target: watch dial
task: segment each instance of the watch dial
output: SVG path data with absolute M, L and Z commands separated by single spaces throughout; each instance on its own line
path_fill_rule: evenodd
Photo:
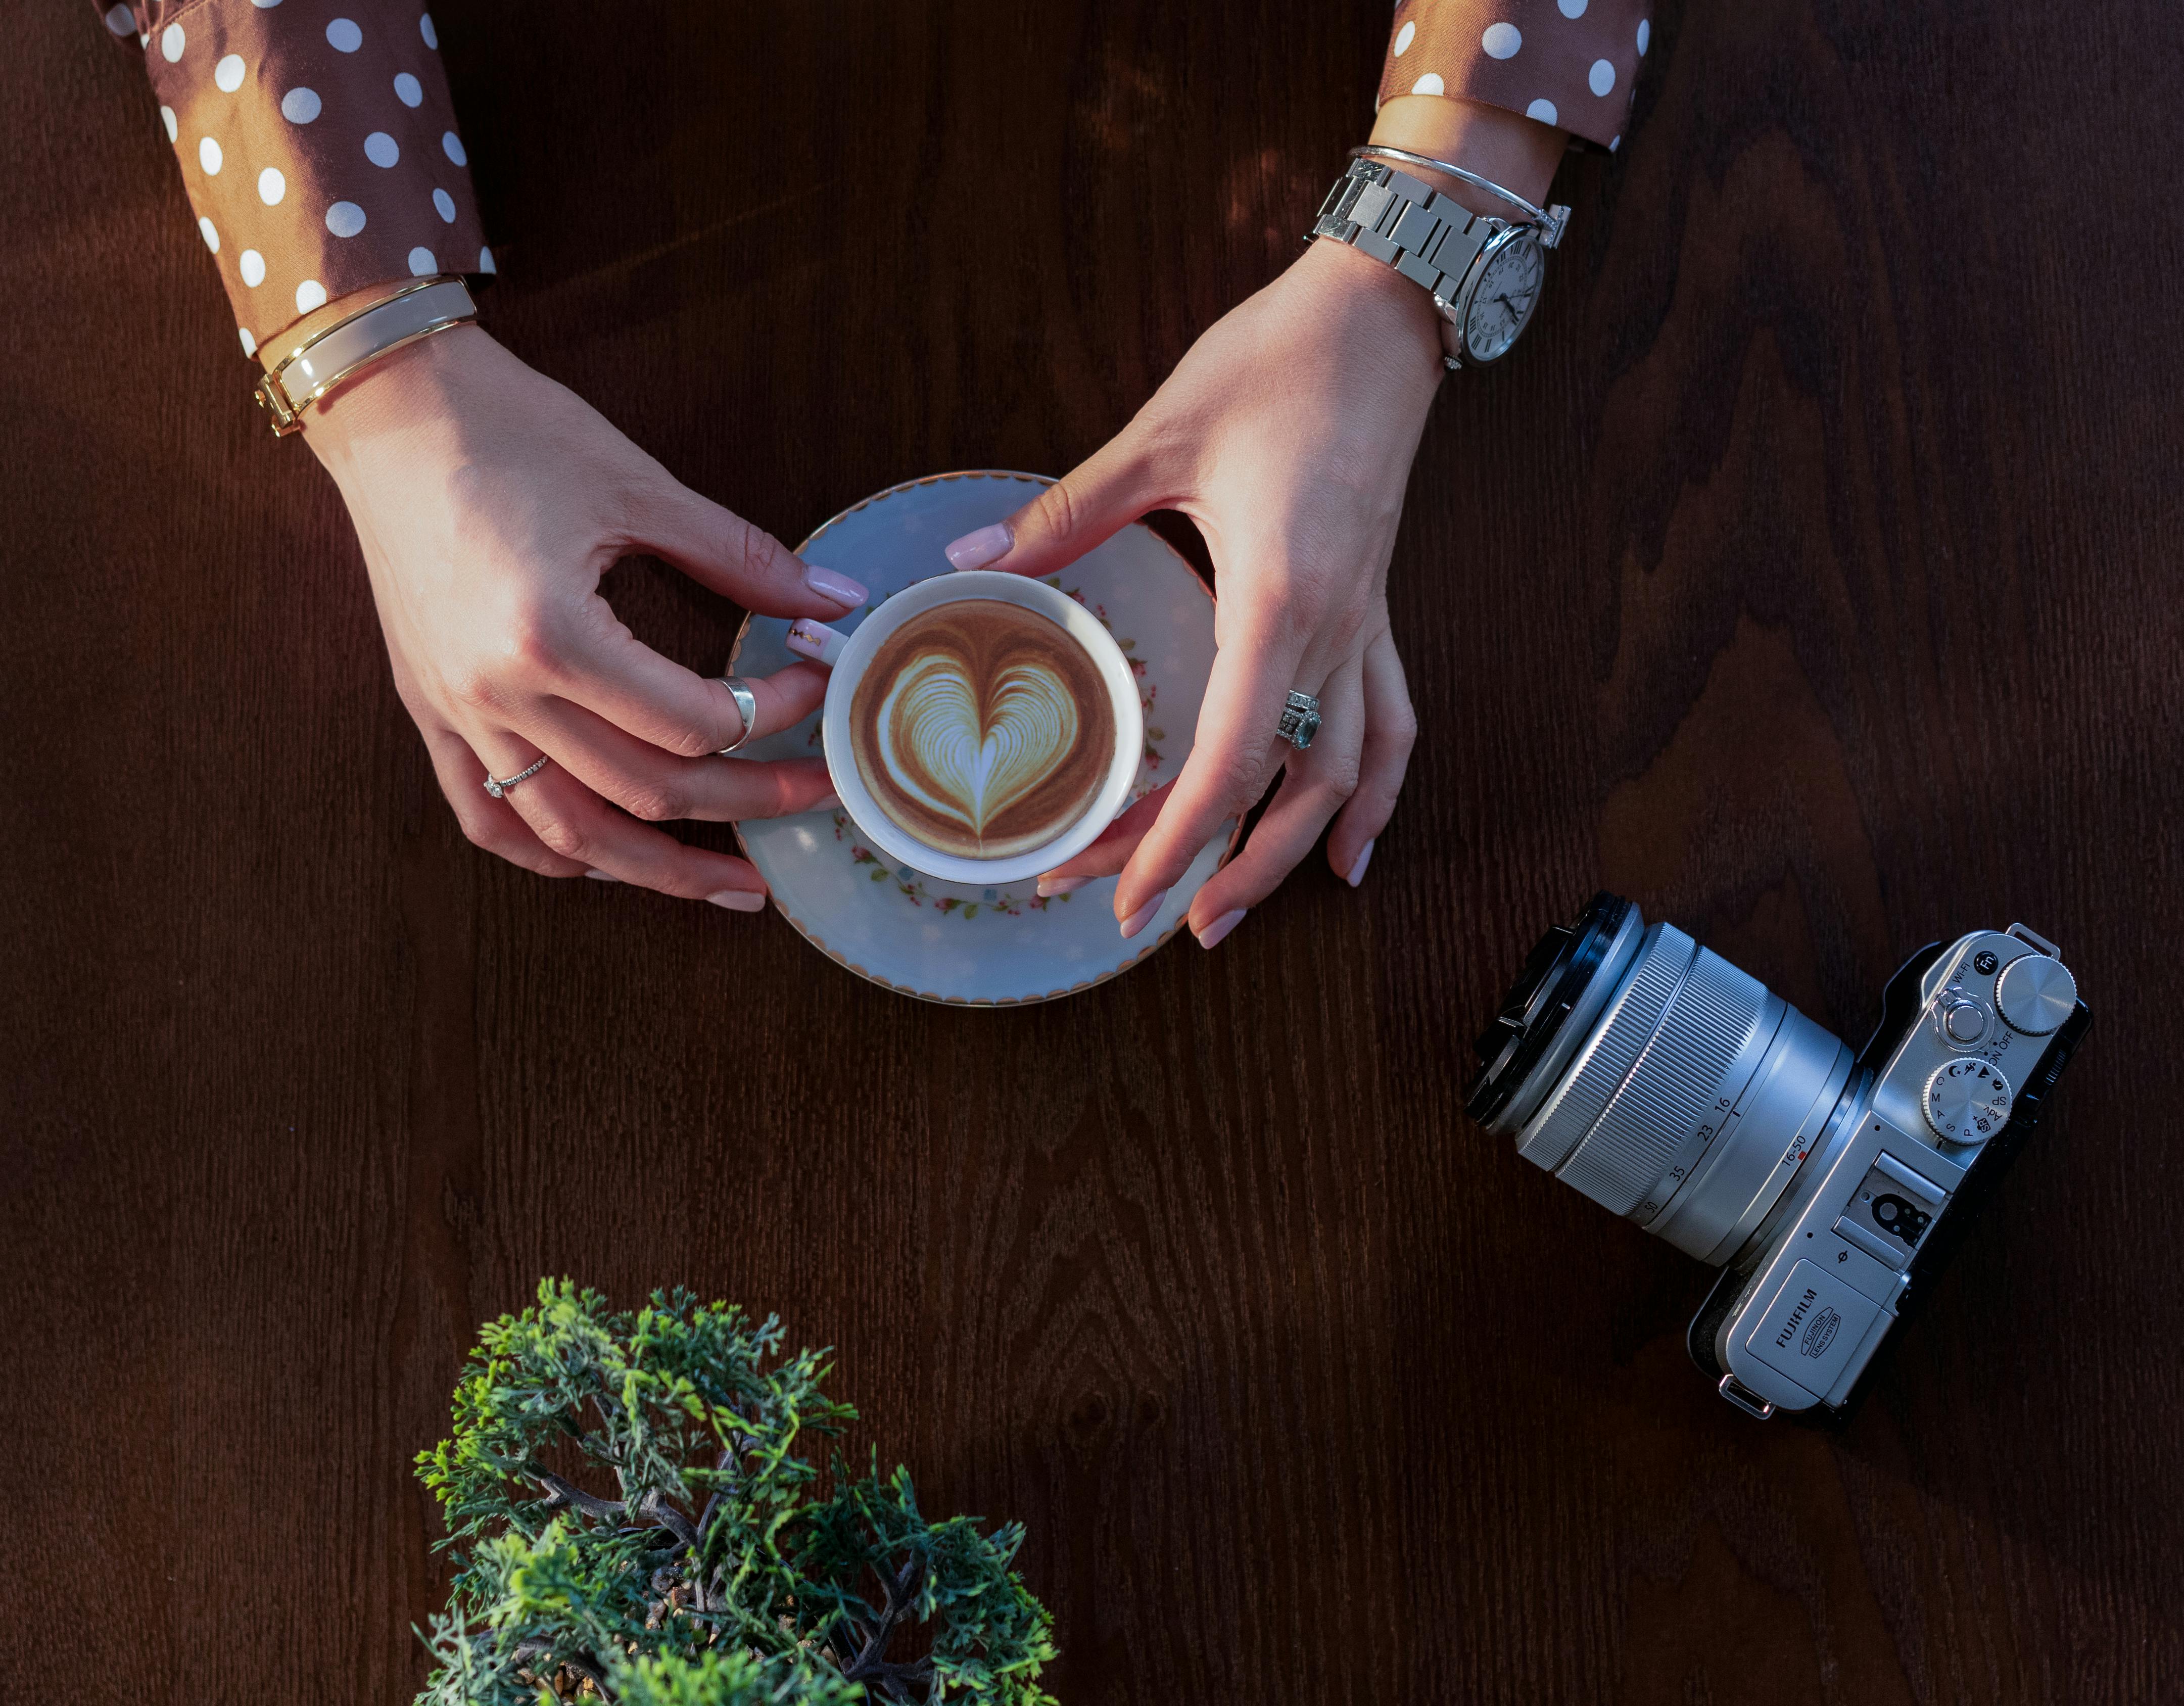
M 1528 232 L 1506 243 L 1490 255 L 1473 293 L 1464 323 L 1465 351 L 1474 361 L 1491 362 L 1506 354 L 1526 326 L 1536 304 L 1544 275 L 1543 253 L 1536 237 Z

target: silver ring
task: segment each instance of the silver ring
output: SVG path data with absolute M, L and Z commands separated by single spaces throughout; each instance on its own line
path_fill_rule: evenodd
M 1294 690 L 1289 693 L 1278 729 L 1278 735 L 1299 750 L 1308 750 L 1322 725 L 1319 700 L 1313 695 Z
M 757 708 L 755 696 L 746 682 L 739 677 L 726 676 L 714 679 L 727 689 L 735 703 L 742 721 L 742 728 L 737 739 L 727 746 L 718 750 L 717 755 L 728 756 L 753 738 L 756 727 Z
M 543 769 L 551 761 L 549 757 L 543 755 L 528 767 L 506 778 L 495 778 L 489 773 L 482 784 L 484 790 L 495 800 L 502 799 L 507 792 Z

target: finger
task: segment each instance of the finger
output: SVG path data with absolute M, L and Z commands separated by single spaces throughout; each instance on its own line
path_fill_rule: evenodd
M 767 532 L 674 480 L 663 471 L 631 499 L 632 513 L 621 536 L 628 545 L 652 551 L 704 584 L 755 611 L 775 616 L 833 619 L 864 605 L 869 594 L 862 583 L 837 571 L 805 563 Z
M 485 771 L 468 744 L 449 729 L 419 725 L 440 785 L 466 838 L 475 845 L 510 862 L 552 878 L 581 875 L 585 867 L 547 849 L 505 800 L 494 800 L 484 792 Z
M 956 570 L 992 568 L 1034 577 L 1056 572 L 1150 510 L 1165 506 L 1172 496 L 1150 449 L 1150 436 L 1134 422 L 1084 462 L 1006 519 L 959 538 L 943 549 Z
M 1247 811 L 1262 794 L 1282 753 L 1291 750 L 1276 733 L 1287 693 L 1296 685 L 1297 644 L 1278 619 L 1245 616 L 1216 655 L 1191 752 L 1165 806 L 1129 861 L 1117 889 L 1114 908 L 1126 934 L 1134 934 L 1152 915 L 1152 906 L 1179 878 L 1225 820 Z
M 1119 873 L 1164 806 L 1173 783 L 1169 783 L 1149 793 L 1117 817 L 1087 849 L 1039 878 L 1038 893 L 1050 896 L 1070 893 L 1096 878 Z
M 1338 668 L 1321 688 L 1324 730 L 1306 750 L 1291 750 L 1282 785 L 1238 856 L 1201 888 L 1190 909 L 1190 924 L 1202 945 L 1211 948 L 1225 937 L 1248 910 L 1271 894 L 1311 850 L 1328 824 L 1355 792 L 1364 739 L 1364 705 L 1362 659 L 1352 659 Z
M 833 801 L 833 787 L 824 760 L 817 757 L 766 761 L 710 755 L 693 759 L 666 753 L 573 702 L 549 699 L 525 711 L 515 731 L 537 745 L 582 784 L 634 817 L 651 822 L 680 820 L 728 821 L 791 815 Z
M 1368 648 L 1364 655 L 1362 684 L 1365 736 L 1357 789 L 1339 815 L 1329 839 L 1328 856 L 1332 867 L 1354 888 L 1362 881 L 1375 841 L 1391 816 L 1415 742 L 1418 726 L 1400 658 L 1390 633 L 1383 632 Z
M 717 753 L 744 736 L 743 719 L 732 694 L 719 677 L 705 678 L 654 651 L 615 621 L 610 630 L 579 646 L 568 666 L 557 672 L 553 683 L 557 694 L 658 748 L 690 758 Z M 744 678 L 756 701 L 758 737 L 792 726 L 819 706 L 826 694 L 828 672 L 813 664 L 796 663 L 771 676 Z
M 734 911 L 758 912 L 765 906 L 766 887 L 756 869 L 744 860 L 683 844 L 617 811 L 557 764 L 551 764 L 509 793 L 507 799 L 544 845 L 560 856 L 630 884 L 683 898 L 705 900 Z

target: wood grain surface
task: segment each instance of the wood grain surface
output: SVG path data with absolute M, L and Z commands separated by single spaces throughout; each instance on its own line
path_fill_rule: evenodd
M 1184 942 L 1078 1000 L 1020 1013 L 946 1012 L 886 995 L 827 964 L 781 923 L 499 866 L 460 839 L 393 689 L 345 514 L 305 449 L 268 439 L 140 68 L 80 2 L 14 8 L 0 63 L 0 469 L 5 1281 L 10 1381 L 0 1699 L 394 1702 L 420 1681 L 436 1520 L 412 1477 L 475 1325 L 564 1272 L 627 1297 L 677 1280 L 786 1318 L 938 1509 L 1027 1521 L 1026 1574 L 1058 1615 L 1064 1702 L 2141 1703 L 2184 1698 L 2178 1054 L 2184 609 L 2178 575 L 2182 215 L 2172 193 L 2184 31 L 2173 8 L 1672 3 L 1657 25 L 1630 141 L 1562 177 L 1577 215 L 1527 347 L 1445 387 L 1416 467 L 1391 596 L 1425 732 L 1400 811 L 1355 894 L 1313 861 L 1210 956 Z M 439 26 L 501 272 L 489 323 L 698 487 L 788 538 L 877 487 L 963 465 L 1065 470 L 1119 426 L 1206 325 L 1277 272 L 1369 113 L 1384 5 L 576 4 L 448 6 Z M 1710 1393 L 1680 1346 L 1708 1273 L 1532 1169 L 1462 1118 L 1468 1043 L 1535 933 L 1602 884 L 1680 922 L 1827 1024 L 1861 1037 L 1897 961 L 1930 938 L 2020 917 L 2062 943 L 2098 1019 L 2050 1119 L 1847 1436 L 1750 1422 Z M 616 601 L 644 636 L 694 664 L 723 656 L 738 613 L 652 562 L 616 570 Z

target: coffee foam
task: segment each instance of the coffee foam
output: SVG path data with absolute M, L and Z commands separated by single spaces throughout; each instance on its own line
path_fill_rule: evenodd
M 1063 627 L 1037 611 L 1001 599 L 969 599 L 943 604 L 911 618 L 882 644 L 855 687 L 850 713 L 851 744 L 860 776 L 882 811 L 902 829 L 936 851 L 972 859 L 1007 858 L 1054 841 L 1077 822 L 1103 789 L 1115 755 L 1115 715 L 1109 689 L 1095 660 Z

